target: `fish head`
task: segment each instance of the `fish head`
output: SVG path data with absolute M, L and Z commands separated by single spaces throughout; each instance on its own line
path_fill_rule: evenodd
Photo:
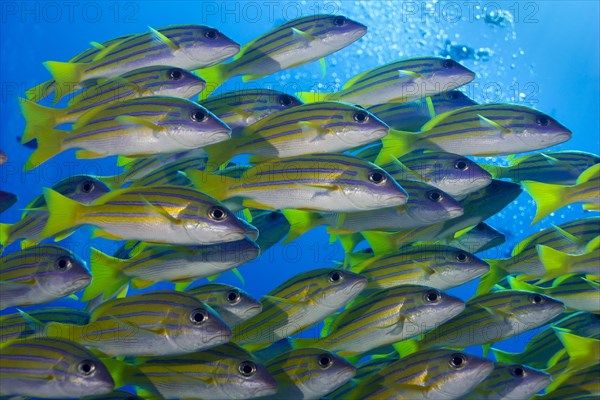
M 231 330 L 214 309 L 207 304 L 196 299 L 192 296 L 189 296 L 189 301 L 183 301 L 178 307 L 170 309 L 166 325 L 178 326 L 172 330 L 170 328 L 168 334 L 182 353 L 189 353 L 226 343 L 231 339 Z
M 386 136 L 389 132 L 389 126 L 380 119 L 362 107 L 341 103 L 328 103 L 339 110 L 334 111 L 335 116 L 331 119 L 332 127 L 328 129 L 337 136 L 339 140 L 351 147 L 356 147 L 368 144 L 376 141 Z M 318 103 L 327 106 L 328 102 Z
M 53 186 L 52 189 L 76 201 L 86 204 L 90 204 L 95 200 L 105 194 L 110 192 L 111 190 L 107 185 L 95 177 L 88 175 L 75 175 L 62 180 Z
M 462 300 L 434 288 L 423 286 L 411 285 L 407 285 L 394 290 L 404 293 L 409 294 L 413 302 L 405 302 L 400 312 L 406 319 L 405 324 L 410 324 L 411 328 L 403 328 L 410 330 L 410 336 L 414 336 L 436 327 L 459 314 L 464 310 L 465 304 Z
M 227 285 L 223 286 L 227 286 L 224 291 L 220 291 L 218 297 L 210 303 L 213 307 L 227 324 L 231 327 L 258 314 L 262 309 L 262 304 L 246 292 L 239 288 Z
M 202 92 L 206 86 L 206 81 L 200 77 L 186 70 L 177 67 L 161 66 L 159 67 L 149 67 L 154 69 L 151 79 L 141 82 L 140 86 L 144 89 L 151 91 L 154 95 L 169 96 L 184 98 L 190 98 L 195 96 Z
M 302 105 L 304 103 L 295 96 L 274 90 L 259 89 L 261 90 L 249 90 L 240 92 L 239 102 L 242 103 L 244 108 L 241 113 L 245 115 L 246 119 L 243 126 L 249 125 L 269 115 Z M 231 105 L 230 110 L 239 106 Z
M 403 187 L 407 188 L 409 198 L 405 206 L 406 210 L 411 217 L 425 225 L 430 225 L 439 222 L 445 221 L 463 215 L 464 211 L 460 203 L 443 191 L 437 188 L 418 182 L 411 182 Z M 415 190 L 408 189 L 408 185 L 416 183 Z
M 341 15 L 318 15 L 311 17 L 314 21 L 314 24 L 302 29 L 303 32 L 318 39 L 325 45 L 331 48 L 338 50 L 356 41 L 366 34 L 367 30 L 367 26 Z
M 195 25 L 190 28 L 190 31 L 192 40 L 186 40 L 181 46 L 181 51 L 192 61 L 196 62 L 199 68 L 205 68 L 226 60 L 235 55 L 240 51 L 240 45 L 218 30 L 208 26 Z
M 175 103 L 173 113 L 169 113 L 166 118 L 160 121 L 160 125 L 166 129 L 172 140 L 186 148 L 193 149 L 224 141 L 229 139 L 231 134 L 231 129 L 222 121 L 211 112 L 204 107 L 194 102 L 188 100 L 178 99 Z
M 552 382 L 552 378 L 549 374 L 527 366 L 516 364 L 509 364 L 499 362 L 495 363 L 494 370 L 481 386 L 482 389 L 486 389 L 489 385 L 494 385 L 493 391 L 503 398 L 530 398 L 537 393 L 542 390 Z
M 439 358 L 440 367 L 435 374 L 443 375 L 443 379 L 434 380 L 432 390 L 442 395 L 438 398 L 461 398 L 487 378 L 493 370 L 494 366 L 492 361 L 461 352 L 454 352 L 447 350 L 442 350 L 446 356 Z
M 518 184 L 506 181 L 493 179 L 489 185 L 477 191 L 471 193 L 464 199 L 460 201 L 466 213 L 473 213 L 482 216 L 486 219 L 500 211 L 518 197 L 522 192 L 522 187 Z
M 222 391 L 231 399 L 237 399 L 252 398 L 272 395 L 277 392 L 277 383 L 265 366 L 255 361 L 254 357 L 240 348 L 236 351 L 228 350 L 228 353 L 231 353 L 231 357 L 221 361 L 228 363 L 228 375 L 227 380 L 222 386 Z M 229 344 L 226 346 L 231 347 L 236 345 Z
M 297 385 L 307 398 L 319 398 L 334 390 L 350 380 L 356 375 L 356 368 L 343 358 L 327 351 L 315 348 L 296 349 L 289 353 L 291 358 L 298 367 L 289 374 L 292 381 Z
M 76 352 L 74 345 L 70 345 L 73 347 L 73 352 L 65 356 L 63 363 L 68 363 L 68 373 L 63 376 L 60 383 L 65 393 L 73 398 L 80 398 L 84 396 L 104 395 L 113 391 L 115 383 L 106 366 L 94 355 L 86 349 L 83 348 Z
M 342 307 L 359 294 L 367 285 L 367 280 L 364 276 L 347 271 L 332 269 L 320 269 L 322 270 L 312 271 L 315 275 L 312 281 L 317 284 L 309 289 L 311 291 L 318 291 L 318 295 L 311 298 L 315 301 L 322 307 L 336 310 Z
M 346 198 L 352 204 L 359 210 L 369 210 L 388 207 L 400 206 L 406 204 L 409 197 L 405 189 L 400 186 L 392 177 L 388 172 L 373 164 L 365 162 L 365 168 L 360 168 L 356 170 L 356 176 L 353 178 L 358 182 L 355 184 L 341 184 Z
M 521 141 L 528 151 L 543 149 L 562 143 L 570 139 L 572 135 L 571 131 L 556 120 L 543 112 L 525 107 L 524 106 L 522 112 L 517 112 L 513 123 L 518 126 L 510 129 L 515 133 L 517 138 Z
M 490 184 L 492 180 L 491 174 L 486 171 L 473 161 L 465 157 L 449 153 L 432 153 L 432 160 L 435 160 L 434 169 L 431 174 L 426 177 L 431 184 L 440 188 L 452 196 L 461 196 L 480 189 Z
M 536 328 L 547 323 L 565 311 L 565 305 L 561 302 L 548 296 L 538 293 L 515 290 L 510 303 L 504 312 L 509 314 L 520 326 L 519 330 L 523 331 Z
M 478 104 L 461 91 L 459 90 L 451 90 L 432 97 L 432 100 L 435 106 L 437 106 L 436 101 L 444 102 L 448 105 L 443 108 L 446 112 L 446 107 L 450 106 L 451 109 L 455 109 L 474 105 Z
M 445 92 L 464 85 L 472 81 L 475 77 L 475 73 L 458 62 L 448 58 L 434 57 L 436 58 L 432 58 L 433 66 L 431 67 L 433 71 L 431 79 L 435 80 L 436 85 L 440 90 L 437 91 Z
M 58 297 L 63 297 L 74 293 L 85 288 L 90 284 L 92 277 L 86 267 L 86 263 L 79 256 L 68 250 L 55 245 L 44 245 L 37 248 L 41 252 L 43 248 L 47 253 L 47 258 L 40 266 L 39 274 L 36 274 L 39 287 L 42 291 L 46 292 Z
M 448 289 L 461 285 L 478 277 L 489 271 L 489 264 L 467 251 L 449 246 L 434 246 L 437 247 L 435 264 L 431 266 L 433 273 L 430 277 L 431 285 L 439 288 Z

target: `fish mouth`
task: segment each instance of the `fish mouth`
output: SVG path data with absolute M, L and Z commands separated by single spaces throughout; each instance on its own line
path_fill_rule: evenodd
M 233 45 L 229 45 L 223 48 L 221 48 L 223 49 L 217 53 L 222 56 L 226 56 L 230 57 L 240 52 L 241 47 L 238 43 Z
M 393 195 L 388 197 L 380 203 L 386 207 L 392 207 L 401 206 L 406 204 L 408 199 L 408 196 L 402 195 Z
M 464 213 L 464 209 L 461 207 L 454 207 L 447 209 L 447 214 L 449 217 L 449 219 L 456 218 L 462 216 Z
M 573 134 L 569 131 L 563 131 L 558 133 L 553 136 L 553 142 L 556 144 L 562 143 L 571 139 L 572 135 Z

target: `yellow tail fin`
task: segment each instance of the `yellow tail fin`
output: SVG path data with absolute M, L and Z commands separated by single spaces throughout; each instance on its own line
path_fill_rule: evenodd
M 55 84 L 54 80 L 49 80 L 29 89 L 25 91 L 26 98 L 31 101 L 37 102 L 45 98 L 55 91 Z
M 121 268 L 127 261 L 107 255 L 99 250 L 92 247 L 90 253 L 90 270 L 93 276 L 91 284 L 85 290 L 82 297 L 82 301 L 87 301 L 101 295 L 104 301 L 119 291 L 119 289 L 129 281 L 129 277 L 123 274 Z
M 542 278 L 538 283 L 546 282 L 560 276 L 569 274 L 573 263 L 573 256 L 555 249 L 542 245 L 537 245 L 536 249 L 540 260 L 544 266 L 546 272 Z M 529 278 L 525 274 L 524 278 Z
M 73 230 L 84 223 L 80 221 L 80 214 L 86 206 L 59 193 L 49 188 L 44 188 L 44 195 L 49 212 L 49 217 L 45 227 L 40 235 L 40 240 L 53 236 L 64 231 Z
M 206 97 L 217 89 L 222 83 L 226 81 L 229 77 L 227 73 L 227 64 L 219 64 L 203 69 L 193 71 L 206 81 L 206 86 L 204 90 L 200 93 L 198 98 L 199 102 L 206 100 Z
M 411 151 L 415 143 L 419 138 L 418 134 L 394 130 L 390 130 L 389 134 L 382 138 L 382 148 L 374 163 L 380 165 L 384 165 L 393 162 L 395 158 L 403 155 Z
M 21 143 L 26 143 L 35 139 L 37 139 L 38 134 L 52 128 L 61 123 L 61 119 L 64 114 L 64 109 L 56 109 L 43 106 L 23 98 L 19 98 L 19 105 L 22 113 L 26 121 L 25 129 L 21 139 Z
M 494 348 L 491 349 L 491 350 L 493 354 L 496 361 L 499 362 L 507 363 L 512 364 L 522 364 L 521 360 L 520 353 L 514 353 L 501 350 Z
M 333 100 L 335 97 L 335 93 L 327 92 L 296 92 L 295 94 L 302 102 L 307 103 L 320 102 L 329 100 Z
M 43 63 L 46 68 L 52 75 L 56 83 L 56 87 L 54 103 L 58 102 L 64 95 L 74 92 L 77 85 L 83 80 L 82 71 L 90 65 L 83 63 L 74 63 L 64 62 L 48 61 Z
M 366 231 L 362 233 L 364 238 L 369 244 L 373 250 L 375 254 L 383 254 L 391 252 L 397 249 L 397 246 L 394 239 L 394 233 L 381 232 L 377 231 Z
M 478 295 L 490 292 L 493 287 L 505 277 L 509 274 L 502 268 L 503 264 L 506 260 L 504 259 L 486 259 L 485 261 L 489 264 L 490 268 L 488 272 L 481 276 L 479 284 L 476 291 L 476 295 Z
M 207 164 L 207 169 L 212 168 L 216 169 L 227 162 L 236 155 L 236 143 L 238 139 L 233 138 L 228 140 L 210 145 L 204 148 L 205 151 L 208 157 Z
M 38 166 L 47 160 L 62 152 L 63 148 L 63 140 L 71 133 L 69 132 L 52 129 L 48 129 L 35 135 L 37 142 L 37 147 L 32 154 L 31 154 L 24 167 L 25 171 L 30 170 Z
M 50 322 L 45 325 L 45 333 L 47 337 L 52 338 L 57 338 L 64 339 L 76 342 L 81 335 L 83 326 L 65 323 L 55 322 Z
M 286 244 L 303 235 L 303 234 L 324 223 L 318 214 L 300 210 L 287 209 L 281 211 L 288 221 L 290 225 L 290 229 L 288 234 L 282 244 Z
M 1 247 L 4 247 L 13 242 L 12 241 L 11 239 L 10 241 L 12 224 L 10 224 L 0 223 L 0 243 Z
M 537 206 L 536 213 L 531 225 L 533 225 L 551 213 L 557 210 L 565 205 L 565 192 L 568 186 L 549 184 L 532 181 L 523 181 L 522 184 L 525 189 L 534 200 Z
M 197 189 L 219 200 L 223 200 L 229 198 L 228 188 L 235 185 L 237 183 L 237 179 L 225 176 L 224 175 L 212 174 L 208 172 L 197 170 L 188 170 L 184 172 L 188 178 Z
M 402 358 L 414 353 L 420 350 L 419 341 L 415 339 L 409 339 L 393 344 L 393 346 L 396 351 L 400 356 Z

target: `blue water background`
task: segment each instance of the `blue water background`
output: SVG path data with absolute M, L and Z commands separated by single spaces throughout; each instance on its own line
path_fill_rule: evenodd
M 3 190 L 18 194 L 19 202 L 0 217 L 2 223 L 17 222 L 22 209 L 45 187 L 75 173 L 110 175 L 118 172 L 114 157 L 101 160 L 76 160 L 73 151 L 67 151 L 32 171 L 22 173 L 22 167 L 31 151 L 16 142 L 25 125 L 16 102 L 26 89 L 50 78 L 41 62 L 48 60 L 65 61 L 89 46 L 90 41 L 100 42 L 122 35 L 144 31 L 149 26 L 157 28 L 172 24 L 194 23 L 211 25 L 242 44 L 291 18 L 318 13 L 342 14 L 368 25 L 368 34 L 355 44 L 327 58 L 327 70 L 324 78 L 317 62 L 282 72 L 246 85 L 238 78 L 229 81 L 216 92 L 252 87 L 266 87 L 290 92 L 309 90 L 319 83 L 340 85 L 358 72 L 401 57 L 441 54 L 447 41 L 470 47 L 484 58 L 461 60 L 478 75 L 475 81 L 464 89 L 468 95 L 481 102 L 502 101 L 531 105 L 550 114 L 573 131 L 573 140 L 555 148 L 600 152 L 599 119 L 599 3 L 594 1 L 482 2 L 320 2 L 161 2 L 157 1 L 111 2 L 77 2 L 69 6 L 62 2 L 2 2 L 0 76 L 2 92 L 0 148 L 9 156 L 9 162 L 0 168 L 0 184 Z M 286 246 L 277 245 L 252 262 L 240 268 L 246 282 L 243 288 L 258 298 L 288 278 L 302 271 L 333 265 L 344 256 L 338 243 L 330 244 L 324 228 L 318 228 Z M 527 235 L 549 226 L 589 215 L 576 205 L 562 209 L 533 227 L 528 226 L 536 210 L 529 196 L 523 193 L 512 205 L 486 222 L 507 234 L 507 243 L 486 253 L 485 258 L 507 257 L 515 242 Z M 83 228 L 61 243 L 88 260 L 91 245 L 110 253 L 118 248 L 116 243 L 100 239 L 90 240 L 90 229 Z M 498 346 L 511 351 L 519 351 L 531 336 L 531 332 L 504 342 Z M 493 10 L 510 11 L 514 21 L 485 20 L 484 15 Z M 474 294 L 475 282 L 450 291 L 466 299 Z M 241 285 L 232 273 L 226 273 L 217 281 Z M 66 298 L 55 304 L 82 307 L 81 303 Z M 310 328 L 304 335 L 315 336 L 319 328 Z M 6 248 L 6 253 L 18 250 L 18 243 Z M 154 288 L 168 288 L 171 284 L 159 284 Z M 502 157 L 486 160 L 501 163 Z

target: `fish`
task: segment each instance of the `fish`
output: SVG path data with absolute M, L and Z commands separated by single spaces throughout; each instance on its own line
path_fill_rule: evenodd
M 600 319 L 598 314 L 586 312 L 578 312 L 570 314 L 556 322 L 552 323 L 550 327 L 541 331 L 529 340 L 523 352 L 519 353 L 515 353 L 501 350 L 496 348 L 491 348 L 496 360 L 509 364 L 525 364 L 540 369 L 546 369 L 554 355 L 564 347 L 561 341 L 557 335 L 554 327 L 563 329 L 573 333 L 576 335 L 596 339 L 600 339 Z
M 99 396 L 88 396 L 81 398 L 84 400 L 144 400 L 144 398 L 125 391 L 114 391 L 108 394 Z
M 422 127 L 420 132 L 416 133 L 399 131 L 392 131 L 382 139 L 383 147 L 376 161 L 377 164 L 390 162 L 392 156 L 398 156 L 414 150 L 429 150 L 450 152 L 466 156 L 481 156 L 504 155 L 544 149 L 564 142 L 570 139 L 572 134 L 570 130 L 548 115 L 540 111 L 520 105 L 497 103 L 471 106 L 448 112 L 437 116 Z
M 544 325 L 559 315 L 566 309 L 562 302 L 538 293 L 532 292 L 512 290 L 503 290 L 479 295 L 467 301 L 465 309 L 460 314 L 427 333 L 419 340 L 410 340 L 398 343 L 394 345 L 401 357 L 423 349 L 439 347 L 458 348 L 480 345 L 484 345 L 484 355 L 488 352 L 492 344 Z
M 231 336 L 231 330 L 211 307 L 188 294 L 169 290 L 158 290 L 138 294 L 123 298 L 110 300 L 100 305 L 91 312 L 89 323 L 84 326 L 54 322 L 50 322 L 46 327 L 48 336 L 70 339 L 78 343 L 98 350 L 105 354 L 112 356 L 152 356 L 184 354 L 216 346 L 228 342 Z
M 486 259 L 490 267 L 490 272 L 483 275 L 476 293 L 484 293 L 490 290 L 496 283 L 509 274 L 516 275 L 521 275 L 531 279 L 536 278 L 539 283 L 566 274 L 576 258 L 569 256 L 565 253 L 581 254 L 586 252 L 586 248 L 593 239 L 600 235 L 600 217 L 589 217 L 566 222 L 562 224 L 549 227 L 524 239 L 513 248 L 510 258 Z M 543 256 L 543 260 L 539 258 L 540 251 Z M 568 268 L 563 268 L 563 263 Z
M 472 254 L 462 250 L 449 246 L 433 244 L 416 244 L 412 246 L 404 247 L 393 253 L 378 255 L 356 262 L 350 262 L 350 270 L 366 277 L 369 282 L 363 293 L 371 293 L 376 290 L 385 289 L 410 284 L 426 286 L 442 290 L 450 289 L 461 285 L 475 279 L 489 270 L 489 264 Z
M 328 400 L 347 399 L 348 394 L 361 382 L 372 375 L 376 373 L 394 361 L 398 360 L 398 355 L 394 352 L 382 355 L 380 354 L 376 354 L 370 357 L 367 361 L 361 362 L 358 364 L 356 374 L 353 379 L 337 389 L 337 390 L 331 392 L 324 398 Z
M 209 283 L 187 289 L 185 292 L 204 302 L 212 307 L 229 327 L 233 328 L 242 322 L 258 314 L 262 311 L 262 304 L 245 291 L 236 287 L 230 285 L 219 283 Z
M 169 96 L 185 98 L 190 98 L 196 95 L 204 89 L 206 82 L 202 79 L 183 69 L 166 66 L 151 66 L 129 72 L 120 76 L 87 88 L 70 99 L 66 108 L 56 108 L 46 107 L 24 98 L 19 98 L 19 104 L 22 114 L 26 121 L 26 126 L 21 140 L 24 144 L 37 135 L 35 131 L 39 129 L 46 130 L 62 124 L 75 123 L 82 115 L 91 110 L 98 110 L 114 103 L 119 103 L 129 99 L 147 96 Z
M 600 363 L 596 363 L 596 365 L 577 371 L 570 375 L 567 380 L 550 392 L 535 396 L 534 400 L 551 400 L 574 399 L 594 399 L 600 396 L 600 385 L 598 385 L 598 377 L 600 374 Z
M 35 335 L 39 337 L 45 336 L 43 331 L 44 325 L 39 325 L 29 320 L 19 312 L 15 312 L 0 316 L 0 343 L 5 343 L 17 339 L 21 339 Z M 89 323 L 89 313 L 69 307 L 44 307 L 30 310 L 26 313 L 44 324 L 53 321 L 70 323 L 79 325 L 83 325 Z
M 283 213 L 276 211 L 265 211 L 267 212 L 253 213 L 251 222 L 259 231 L 261 235 L 254 241 L 260 248 L 263 254 L 274 245 L 280 242 L 290 231 L 290 225 Z
M 135 288 L 144 288 L 158 282 L 167 281 L 186 284 L 190 284 L 196 280 L 217 275 L 253 260 L 260 255 L 260 248 L 251 240 L 247 238 L 238 241 L 212 244 L 208 245 L 184 246 L 140 244 L 138 249 L 133 253 L 131 258 L 125 259 L 110 256 L 95 248 L 91 247 L 90 260 L 90 267 L 93 277 L 92 282 L 84 293 L 83 300 L 88 300 L 103 294 L 105 298 L 117 293 L 122 286 L 129 283 Z
M 473 253 L 482 252 L 501 245 L 506 242 L 506 235 L 489 225 L 483 222 L 481 222 L 474 226 L 458 232 L 451 238 L 443 240 L 439 243 L 444 244 Z
M 463 398 L 466 400 L 498 400 L 502 399 L 509 400 L 528 400 L 549 385 L 552 380 L 549 374 L 524 365 L 514 365 L 496 362 L 492 372 L 487 378 L 468 394 Z
M 509 275 L 508 282 L 512 289 L 541 293 L 548 296 L 563 302 L 566 307 L 571 310 L 582 311 L 587 311 L 595 313 L 600 313 L 600 282 L 577 275 L 564 276 L 554 280 L 552 286 L 546 287 L 537 286 L 514 278 Z M 600 280 L 600 266 L 597 266 L 599 275 L 597 275 Z
M 569 204 L 584 203 L 583 210 L 589 210 L 600 211 L 600 163 L 589 168 L 580 174 L 576 181 L 575 185 L 558 185 L 532 181 L 523 181 L 522 183 L 525 189 L 534 200 L 536 204 L 536 212 L 531 224 L 535 224 L 548 215 L 557 210 Z
M 577 273 L 589 275 L 593 279 L 600 279 L 600 268 L 598 264 L 600 257 L 600 236 L 597 236 L 586 244 L 583 254 L 569 254 L 540 244 L 536 246 L 539 258 L 545 269 L 545 274 L 538 281 L 542 283 L 554 278 L 558 278 L 564 275 L 578 274 Z M 540 278 L 539 276 L 523 274 L 518 279 Z
M 326 324 L 321 338 L 293 339 L 293 345 L 299 347 L 312 346 L 331 351 L 343 356 L 354 356 L 384 346 L 419 335 L 436 327 L 456 316 L 464 310 L 465 304 L 459 299 L 429 287 L 408 284 L 380 290 L 343 311 Z
M 6 192 L 4 191 L 0 191 L 0 214 L 2 213 L 14 205 L 18 200 L 18 196 L 12 193 Z
M 151 242 L 190 245 L 223 243 L 241 240 L 247 236 L 252 239 L 258 238 L 258 231 L 249 224 L 236 218 L 234 214 L 214 198 L 191 188 L 165 185 L 120 189 L 107 194 L 97 199 L 88 206 L 70 199 L 51 189 L 45 188 L 45 197 L 50 214 L 47 224 L 41 234 L 41 238 L 46 238 L 66 230 L 71 231 L 82 225 L 91 225 L 95 227 L 94 235 L 112 239 L 137 240 Z
M 235 76 L 241 76 L 244 82 L 258 79 L 291 68 L 303 65 L 320 59 L 350 45 L 366 34 L 367 27 L 342 15 L 314 14 L 304 17 L 293 19 L 273 29 L 244 45 L 233 61 L 197 71 L 203 77 L 212 85 L 209 89 L 214 90 L 226 80 Z M 325 68 L 323 60 L 321 66 Z
M 377 141 L 388 134 L 389 127 L 375 116 L 364 109 L 347 103 L 331 102 L 316 102 L 297 106 L 270 115 L 245 128 L 239 138 L 233 138 L 225 143 L 211 145 L 205 148 L 211 165 L 221 165 L 236 155 L 251 154 L 250 161 L 254 163 L 275 158 L 285 158 L 309 154 L 342 152 Z
M 181 172 L 190 169 L 205 169 L 207 166 L 207 158 L 203 157 L 191 156 L 193 157 L 182 158 L 178 160 L 170 162 L 135 180 L 128 187 L 136 187 L 162 185 L 192 186 L 192 182 Z M 103 179 L 104 182 L 109 179 L 117 185 L 125 180 L 126 171 L 124 173 Z
M 11 253 L 0 258 L 0 308 L 5 309 L 10 307 L 19 306 L 42 304 L 57 300 L 75 293 L 88 286 L 92 278 L 86 267 L 86 262 L 69 250 L 53 244 L 44 244 Z
M 51 130 L 35 130 L 38 149 L 32 153 L 24 168 L 26 171 L 32 169 L 54 156 L 68 149 L 81 149 L 76 154 L 78 158 L 98 158 L 116 155 L 139 157 L 163 153 L 171 153 L 205 146 L 209 144 L 229 139 L 231 131 L 223 122 L 199 104 L 186 99 L 164 96 L 150 96 L 128 100 L 110 105 L 99 110 L 91 110 L 86 115 L 79 118 L 71 131 Z
M 196 399 L 213 400 L 251 398 L 272 395 L 277 391 L 277 384 L 265 366 L 255 361 L 252 355 L 240 347 L 232 343 L 227 343 L 209 349 L 179 356 L 167 356 L 139 359 L 136 366 L 123 366 L 113 360 L 111 364 L 117 364 L 120 376 L 118 380 L 141 387 L 164 399 Z
M 314 155 L 293 157 L 261 163 L 247 170 L 241 178 L 235 178 L 193 170 L 187 170 L 186 174 L 196 187 L 223 201 L 234 209 L 249 207 L 271 210 L 299 208 L 303 210 L 348 212 L 398 206 L 406 203 L 408 197 L 406 191 L 382 169 L 372 164 L 348 155 L 338 154 L 318 154 Z M 226 199 L 241 198 L 241 207 L 238 201 L 232 205 Z
M 470 82 L 475 78 L 475 73 L 454 60 L 440 57 L 426 56 L 400 59 L 365 71 L 355 76 L 346 82 L 340 91 L 332 93 L 314 92 L 301 92 L 296 94 L 304 101 L 341 101 L 368 107 L 384 103 L 404 103 L 435 95 L 455 89 Z M 433 105 L 428 105 L 429 109 Z
M 303 104 L 297 97 L 279 91 L 268 89 L 254 89 L 250 88 L 241 90 L 231 91 L 208 97 L 199 101 L 201 105 L 208 109 L 232 129 L 231 138 L 238 138 L 242 136 L 243 130 L 247 127 L 268 116 Z
M 280 355 L 264 364 L 277 383 L 277 393 L 266 398 L 271 400 L 290 399 L 317 400 L 346 383 L 356 375 L 356 368 L 342 357 L 317 348 L 306 348 L 292 350 Z
M 463 215 L 447 221 L 423 227 L 392 233 L 372 231 L 365 231 L 360 234 L 370 245 L 376 254 L 382 254 L 386 252 L 393 251 L 402 246 L 420 241 L 433 242 L 453 237 L 457 232 L 477 224 L 498 213 L 519 196 L 522 190 L 520 185 L 505 181 L 493 180 L 491 184 L 475 192 L 471 193 L 464 199 L 460 203 L 464 211 Z M 355 245 L 341 242 L 347 248 Z
M 104 395 L 112 392 L 114 388 L 114 382 L 107 368 L 93 353 L 82 346 L 69 341 L 51 338 L 26 338 L 2 344 L 0 355 L 0 377 L 2 381 L 0 392 L 1 396 L 24 396 L 38 398 L 81 398 L 85 396 Z
M 398 103 L 390 102 L 374 105 L 366 108 L 383 121 L 393 129 L 405 131 L 417 131 L 431 119 L 438 115 L 464 107 L 479 104 L 459 90 L 452 90 L 428 97 L 407 102 Z
M 352 272 L 325 268 L 301 272 L 270 291 L 265 296 L 261 297 L 262 309 L 261 313 L 243 322 L 235 328 L 232 341 L 251 351 L 255 351 L 264 348 L 273 343 L 313 325 L 321 321 L 354 299 L 365 287 L 367 283 L 366 278 Z
M 347 399 L 357 400 L 393 398 L 398 399 L 429 399 L 433 398 L 446 399 L 461 399 L 482 382 L 492 373 L 494 366 L 492 361 L 465 353 L 444 349 L 437 349 L 418 352 L 400 360 L 394 361 L 373 375 L 359 383 L 353 391 L 349 393 Z
M 62 90 L 55 93 L 55 101 L 75 90 L 75 85 L 99 78 L 111 78 L 141 68 L 151 66 L 170 66 L 190 70 L 208 67 L 225 60 L 238 53 L 240 48 L 238 44 L 216 29 L 202 25 L 173 25 L 156 29 L 150 28 L 148 32 L 132 35 L 114 43 L 102 50 L 91 60 L 87 62 L 66 62 L 48 61 L 43 64 L 51 74 L 56 83 Z
M 26 248 L 31 246 L 40 240 L 40 235 L 47 223 L 49 214 L 47 210 L 47 205 L 43 195 L 39 195 L 34 198 L 27 207 L 33 211 L 25 211 L 20 221 L 12 224 L 4 224 L 0 223 L 0 242 L 2 246 L 7 246 L 23 238 L 22 247 Z M 101 181 L 90 175 L 73 175 L 62 180 L 53 185 L 51 189 L 71 199 L 85 204 L 89 204 L 103 195 L 108 193 L 112 190 Z
M 548 151 L 520 156 L 516 156 L 510 159 L 508 166 L 493 165 L 487 164 L 479 164 L 492 174 L 494 178 L 503 179 L 509 179 L 514 182 L 529 181 L 534 181 L 552 184 L 568 185 L 572 185 L 576 184 L 578 176 L 589 168 L 596 164 L 600 163 L 600 156 L 591 153 L 580 151 L 564 150 L 566 151 Z

